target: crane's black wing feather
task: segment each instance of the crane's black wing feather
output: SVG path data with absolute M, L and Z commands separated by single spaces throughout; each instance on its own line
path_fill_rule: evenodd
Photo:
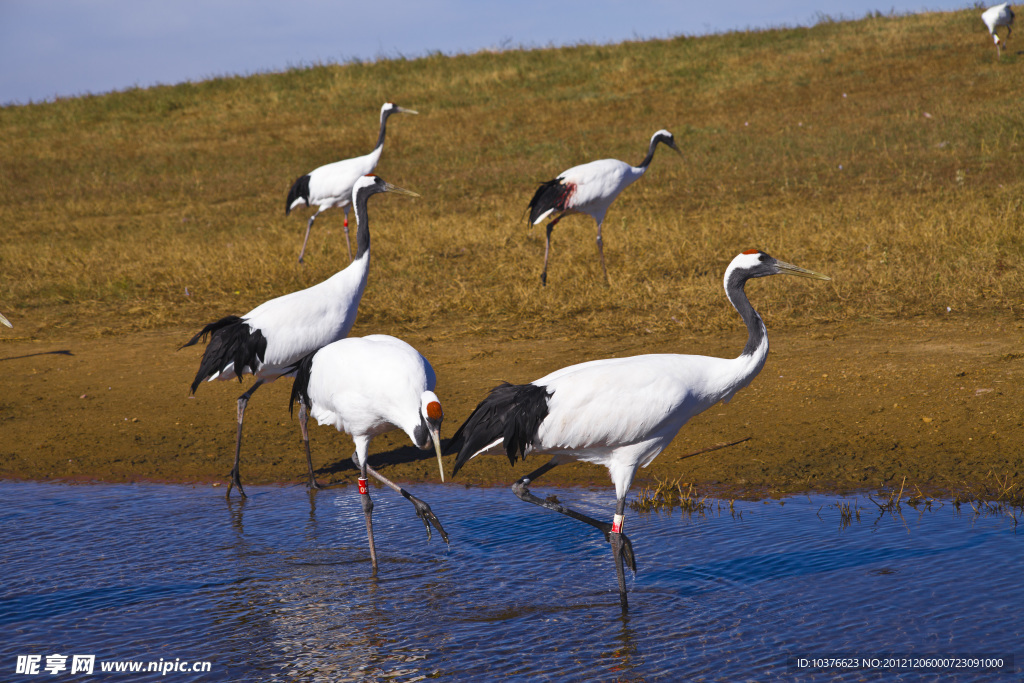
M 539 217 L 551 209 L 562 211 L 566 210 L 568 200 L 572 193 L 572 186 L 564 183 L 558 178 L 543 183 L 539 186 L 529 204 L 530 213 L 528 221 L 531 225 L 537 221 Z
M 214 374 L 220 372 L 230 364 L 234 363 L 234 370 L 240 382 L 244 372 L 254 373 L 265 358 L 267 340 L 259 329 L 253 329 L 241 317 L 232 315 L 207 325 L 198 333 L 180 348 L 191 346 L 210 335 L 210 341 L 205 350 L 196 376 L 191 385 L 190 393 L 194 394 L 200 383 Z
M 286 202 L 286 216 L 289 214 L 296 199 L 302 199 L 308 207 L 310 192 L 309 187 L 310 175 L 306 174 L 298 178 L 293 184 L 288 194 Z
M 537 430 L 548 413 L 548 400 L 552 394 L 544 387 L 531 384 L 519 385 L 504 383 L 492 390 L 457 431 L 447 446 L 446 453 L 458 452 L 453 475 L 473 456 L 498 439 L 502 440 L 505 452 L 511 464 L 515 464 L 517 457 L 523 456 L 527 447 L 532 446 Z
M 288 374 L 294 371 L 295 377 L 290 395 L 289 406 L 289 413 L 292 415 L 295 401 L 298 400 L 309 409 L 313 408 L 308 394 L 308 387 L 311 375 L 311 369 L 314 357 L 319 349 L 304 357 L 294 365 L 289 368 Z

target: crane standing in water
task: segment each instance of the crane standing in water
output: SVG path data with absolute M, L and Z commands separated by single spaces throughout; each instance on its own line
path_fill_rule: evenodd
M 519 498 L 566 515 L 597 528 L 611 544 L 616 565 L 621 607 L 628 608 L 623 559 L 635 573 L 636 565 L 631 542 L 622 531 L 626 498 L 637 468 L 648 465 L 671 441 L 689 419 L 721 401 L 728 402 L 736 392 L 749 384 L 761 370 L 769 353 L 766 326 L 745 295 L 745 285 L 749 279 L 781 274 L 828 280 L 827 276 L 779 261 L 759 250 L 747 250 L 734 258 L 725 272 L 724 285 L 727 296 L 747 326 L 748 340 L 741 354 L 733 359 L 673 354 L 659 354 L 598 360 L 565 367 L 526 385 L 502 384 L 491 391 L 454 435 L 445 450 L 458 453 L 452 476 L 474 456 L 504 452 L 511 462 L 532 453 L 551 453 L 551 461 L 517 481 L 511 489 Z M 580 460 L 607 467 L 615 487 L 617 503 L 613 520 L 610 524 L 531 494 L 527 485 L 557 465 Z
M 373 573 L 377 574 L 377 559 L 372 526 L 372 504 L 366 478 L 368 473 L 410 501 L 426 527 L 429 541 L 431 523 L 448 543 L 448 536 L 428 505 L 374 470 L 367 464 L 369 444 L 374 437 L 395 429 L 403 430 L 418 448 L 426 449 L 434 446 L 443 483 L 444 471 L 441 457 L 440 432 L 443 415 L 441 404 L 434 392 L 436 376 L 428 361 L 407 342 L 385 335 L 372 335 L 367 337 L 342 339 L 322 348 L 299 362 L 291 396 L 291 406 L 297 399 L 300 405 L 299 417 L 309 470 L 310 484 L 315 487 L 307 426 L 307 412 L 322 425 L 329 424 L 351 435 L 355 445 L 353 460 L 360 470 L 359 491 L 366 522 Z

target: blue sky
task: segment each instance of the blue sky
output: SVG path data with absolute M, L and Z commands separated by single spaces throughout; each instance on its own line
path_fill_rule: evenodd
M 307 0 L 297 3 L 279 0 L 0 0 L 0 104 L 25 103 L 69 96 L 199 80 L 217 76 L 274 71 L 317 63 L 342 63 L 353 58 L 415 57 L 435 50 L 450 54 L 489 48 L 619 42 L 626 39 L 667 37 L 780 26 L 813 25 L 823 15 L 839 18 L 861 18 L 870 11 L 905 13 L 960 9 L 974 4 L 961 0 L 799 0 L 708 2 L 687 2 L 668 0 L 507 0 L 500 2 L 461 0 L 366 0 L 362 2 Z

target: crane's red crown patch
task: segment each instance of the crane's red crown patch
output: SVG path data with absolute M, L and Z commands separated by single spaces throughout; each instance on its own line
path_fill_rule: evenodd
M 759 253 L 759 249 L 749 249 L 741 253 L 744 255 L 750 255 Z
M 431 401 L 426 408 L 428 418 L 432 420 L 440 420 L 443 415 L 442 408 L 439 402 L 435 401 Z

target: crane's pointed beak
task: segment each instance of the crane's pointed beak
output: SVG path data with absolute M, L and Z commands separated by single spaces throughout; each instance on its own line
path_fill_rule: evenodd
M 444 470 L 442 458 L 442 452 L 440 442 L 440 437 L 439 430 L 430 429 L 429 431 L 432 442 L 433 442 L 438 461 L 442 484 L 445 481 Z
M 396 112 L 400 113 L 417 115 L 419 112 L 415 110 L 408 109 L 398 106 L 400 107 L 396 107 Z
M 673 139 L 673 141 L 668 142 L 667 145 L 672 149 L 681 157 L 683 156 L 682 152 L 680 151 Z
M 831 281 L 830 277 L 823 274 L 780 261 L 776 261 L 776 265 L 779 269 L 779 274 L 783 274 L 822 280 Z
M 385 182 L 385 192 L 392 192 L 400 194 L 417 198 L 422 197 L 419 194 L 396 186 L 389 183 Z

